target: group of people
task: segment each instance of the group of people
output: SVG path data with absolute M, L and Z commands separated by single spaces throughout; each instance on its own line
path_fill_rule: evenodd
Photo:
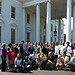
M 68 68 L 72 70 L 73 72 L 75 69 L 75 44 L 70 45 L 69 41 L 68 43 L 67 41 L 66 46 L 64 42 L 60 42 L 60 45 L 58 45 L 58 42 L 53 43 L 55 42 L 53 42 L 49 45 L 47 41 L 45 44 L 39 43 L 41 42 L 36 42 L 33 44 L 30 42 L 26 42 L 24 46 L 24 41 L 22 40 L 20 44 L 15 43 L 14 47 L 11 42 L 10 44 L 9 42 L 7 50 L 6 49 L 5 44 L 2 44 L 1 54 L 2 62 L 2 71 L 5 71 L 7 69 L 12 70 L 14 69 L 18 72 L 22 72 L 28 70 L 34 69 L 38 69 L 39 68 L 40 70 L 45 69 L 51 70 L 53 69 L 57 69 L 59 70 Z M 8 58 L 7 67 L 6 65 L 6 56 L 8 56 Z

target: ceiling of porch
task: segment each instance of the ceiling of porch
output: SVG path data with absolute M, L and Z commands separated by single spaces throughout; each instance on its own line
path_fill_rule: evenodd
M 56 19 L 57 17 L 57 19 L 66 18 L 67 10 L 67 0 L 52 0 L 51 3 L 51 15 L 52 19 Z M 41 16 L 46 16 L 47 7 L 47 3 L 45 2 L 44 2 L 40 4 L 40 8 L 41 12 L 40 10 Z M 36 13 L 36 5 L 31 6 L 25 8 L 33 12 L 34 13 Z M 26 3 L 31 1 L 31 2 L 35 0 L 17 0 L 19 1 L 26 2 Z M 75 0 L 72 0 L 72 10 L 73 8 L 73 4 L 74 2 L 73 1 Z

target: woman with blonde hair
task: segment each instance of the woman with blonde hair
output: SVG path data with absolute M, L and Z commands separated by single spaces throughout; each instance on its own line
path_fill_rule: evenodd
M 16 58 L 15 59 L 15 67 L 17 72 L 23 72 L 23 68 L 22 63 L 21 53 L 18 53 Z

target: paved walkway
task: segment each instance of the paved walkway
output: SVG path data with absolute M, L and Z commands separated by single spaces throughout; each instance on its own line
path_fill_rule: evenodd
M 35 70 L 37 71 L 32 71 L 29 73 L 17 73 L 5 72 L 1 72 L 0 70 L 0 75 L 75 75 L 75 72 L 67 71 L 53 71 L 41 70 Z

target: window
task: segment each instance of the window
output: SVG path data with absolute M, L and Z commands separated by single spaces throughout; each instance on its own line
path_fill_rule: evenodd
M 30 32 L 27 32 L 27 42 L 30 42 Z
M 55 41 L 56 43 L 56 39 L 55 37 Z
M 0 15 L 1 13 L 1 8 L 2 4 L 1 6 L 2 3 L 0 1 Z
M 51 38 L 51 42 L 53 42 L 52 36 Z
M 55 26 L 56 32 L 57 30 L 57 26 Z
M 51 24 L 51 31 L 53 31 L 53 24 Z
M 0 27 L 0 44 L 1 42 L 1 25 Z
M 45 44 L 45 42 L 47 41 L 45 41 L 46 39 L 45 35 L 43 40 Z
M 44 29 L 46 29 L 46 22 L 44 20 Z
M 15 43 L 15 29 L 11 29 L 11 43 Z
M 63 29 L 61 29 L 61 34 L 63 34 Z
M 15 20 L 15 7 L 11 7 L 11 18 L 14 18 Z
M 27 14 L 27 23 L 30 24 L 30 16 L 31 15 Z

